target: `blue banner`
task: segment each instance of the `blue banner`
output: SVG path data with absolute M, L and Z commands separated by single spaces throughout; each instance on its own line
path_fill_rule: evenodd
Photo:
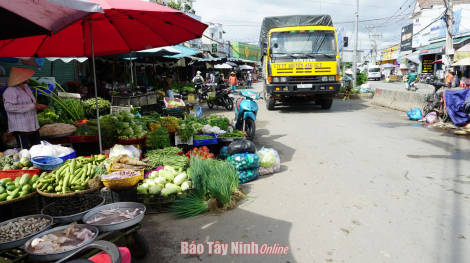
M 342 52 L 343 50 L 344 41 L 343 43 L 344 30 L 344 27 L 337 30 L 338 45 L 338 48 L 339 52 Z

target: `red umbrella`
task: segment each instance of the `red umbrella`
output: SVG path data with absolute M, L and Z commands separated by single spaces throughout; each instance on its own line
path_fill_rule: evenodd
M 79 57 L 83 56 L 92 57 L 93 69 L 95 69 L 94 57 L 124 53 L 165 46 L 175 45 L 185 41 L 201 37 L 204 31 L 208 26 L 190 17 L 179 11 L 156 4 L 137 0 L 89 0 L 100 5 L 104 11 L 104 14 L 98 13 L 92 15 L 67 27 L 56 34 L 20 38 L 0 41 L 0 57 Z M 98 106 L 98 100 L 96 99 L 100 151 L 102 153 L 101 136 Z M 96 78 L 96 72 L 94 71 L 95 97 L 97 93 Z
M 0 35 L 0 40 L 39 35 L 47 35 L 51 32 L 57 33 L 58 32 L 72 23 L 82 19 L 87 16 L 95 12 L 102 12 L 101 7 L 94 3 L 89 2 L 85 0 L 45 0 L 41 1 L 21 0 L 2 0 L 0 4 L 0 25 L 3 25 L 2 31 Z
M 56 34 L 20 38 L 0 41 L 0 57 L 30 57 L 34 56 L 41 57 L 92 57 L 92 52 L 89 19 L 93 20 L 92 24 L 94 51 L 94 56 L 103 56 L 166 46 L 175 45 L 191 39 L 200 38 L 207 26 L 181 12 L 158 4 L 136 0 L 88 0 L 100 5 L 104 11 L 104 14 L 96 13 L 85 19 L 71 25 Z

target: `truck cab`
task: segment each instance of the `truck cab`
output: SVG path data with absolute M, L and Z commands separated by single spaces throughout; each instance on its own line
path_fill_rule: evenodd
M 339 59 L 337 36 L 330 17 L 323 16 L 298 16 L 270 17 L 264 19 L 261 34 L 262 44 L 264 48 L 263 57 L 263 71 L 265 72 L 264 85 L 268 110 L 273 110 L 277 101 L 282 101 L 290 97 L 305 97 L 318 103 L 325 109 L 331 108 L 333 97 L 340 92 Z

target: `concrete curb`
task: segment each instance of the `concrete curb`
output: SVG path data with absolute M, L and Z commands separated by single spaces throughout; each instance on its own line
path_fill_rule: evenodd
M 403 111 L 408 111 L 412 108 L 419 108 L 421 109 L 424 103 L 424 97 L 429 94 L 396 90 L 377 88 L 375 94 L 371 103 L 374 105 L 380 106 L 396 110 Z
M 373 98 L 373 94 L 371 93 L 351 93 L 350 95 L 350 99 L 359 99 L 363 100 L 367 99 L 371 99 Z M 338 96 L 339 99 L 343 99 L 344 97 L 344 93 L 339 93 Z

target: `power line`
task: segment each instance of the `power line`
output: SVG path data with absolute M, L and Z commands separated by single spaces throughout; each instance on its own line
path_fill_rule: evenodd
M 397 14 L 402 8 L 409 0 L 406 0 L 404 4 L 401 4 L 403 5 L 399 8 L 400 9 L 396 11 L 392 16 L 392 17 L 396 15 L 394 14 Z M 376 27 L 379 27 L 383 25 L 389 21 L 389 19 L 386 20 L 388 21 L 386 21 L 380 25 Z

